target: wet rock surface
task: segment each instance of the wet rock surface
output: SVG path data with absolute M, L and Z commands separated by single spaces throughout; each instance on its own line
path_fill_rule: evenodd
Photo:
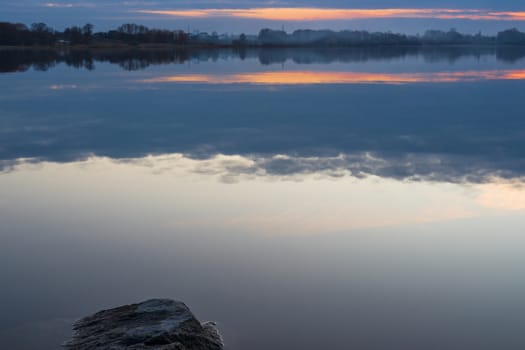
M 183 302 L 166 299 L 153 299 L 141 303 L 128 305 L 102 311 L 77 321 L 73 326 L 74 334 L 72 339 L 64 344 L 64 348 L 68 350 L 117 350 L 126 349 L 139 350 L 144 349 L 153 350 L 223 350 L 223 344 L 222 339 L 216 328 L 215 323 L 209 322 L 200 323 L 195 317 L 190 310 Z

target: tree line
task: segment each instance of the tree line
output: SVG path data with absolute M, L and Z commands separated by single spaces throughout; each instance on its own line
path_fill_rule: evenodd
M 105 32 L 94 32 L 94 26 L 89 23 L 82 26 L 75 26 L 69 27 L 62 31 L 58 31 L 44 23 L 33 23 L 29 27 L 24 24 L 18 23 L 0 22 L 0 45 L 19 46 L 29 46 L 40 45 L 44 46 L 63 45 L 119 44 L 125 44 L 162 43 L 180 45 L 187 44 L 189 35 L 183 31 L 179 30 L 172 31 L 168 30 L 151 29 L 142 25 L 132 24 L 124 24 L 116 29 Z
M 234 35 L 200 32 L 189 33 L 182 30 L 151 29 L 145 26 L 132 23 L 124 24 L 115 29 L 104 32 L 94 32 L 94 26 L 89 23 L 82 26 L 74 26 L 58 31 L 44 23 L 34 23 L 29 26 L 19 23 L 0 22 L 0 45 L 7 46 L 44 46 L 67 45 L 110 45 L 169 44 L 183 46 L 189 45 L 202 46 L 279 46 L 283 47 L 304 46 L 414 46 L 423 45 L 525 45 L 525 34 L 516 29 L 511 29 L 500 32 L 495 36 L 484 35 L 480 32 L 476 34 L 463 34 L 453 29 L 448 31 L 434 30 L 428 30 L 422 35 L 410 35 L 388 32 L 312 30 L 299 30 L 289 33 L 282 30 L 262 29 L 258 35 Z
M 495 36 L 483 35 L 480 31 L 476 34 L 463 34 L 454 29 L 448 31 L 434 30 L 428 30 L 422 35 L 409 35 L 396 33 L 386 32 L 350 31 L 352 30 L 337 31 L 325 30 L 297 30 L 290 34 L 280 30 L 262 29 L 259 34 L 257 40 L 259 45 L 274 46 L 376 46 L 380 45 L 391 46 L 448 45 L 525 45 L 525 34 L 515 29 L 511 29 L 500 32 Z

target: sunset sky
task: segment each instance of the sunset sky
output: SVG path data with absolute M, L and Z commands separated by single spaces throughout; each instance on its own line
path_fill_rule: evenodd
M 511 0 L 454 0 L 437 1 L 425 0 L 352 0 L 348 1 L 336 0 L 323 1 L 317 0 L 288 1 L 194 0 L 131 0 L 125 1 L 87 0 L 6 0 L 2 2 L 0 21 L 22 22 L 28 24 L 39 21 L 45 22 L 57 29 L 88 22 L 93 23 L 98 30 L 106 30 L 127 22 L 133 22 L 155 27 L 191 30 L 256 34 L 262 27 L 281 28 L 290 31 L 300 28 L 358 29 L 416 33 L 429 29 L 441 29 L 446 30 L 453 28 L 466 32 L 475 32 L 494 33 L 499 30 L 515 27 L 525 31 L 525 3 Z

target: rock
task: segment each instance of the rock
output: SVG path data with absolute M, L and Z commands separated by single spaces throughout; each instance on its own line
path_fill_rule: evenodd
M 66 350 L 120 350 L 124 349 L 139 350 L 223 350 L 223 344 L 222 339 L 216 328 L 215 323 L 211 322 L 200 323 L 184 303 L 167 299 L 153 299 L 137 304 L 127 305 L 108 310 L 101 311 L 91 316 L 86 317 L 76 322 L 73 326 L 74 334 L 72 339 L 63 345 Z

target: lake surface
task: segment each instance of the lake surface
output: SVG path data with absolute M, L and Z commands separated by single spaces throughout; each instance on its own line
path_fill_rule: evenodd
M 478 48 L 427 49 L 297 49 L 197 51 L 109 51 L 57 53 L 46 51 L 0 51 L 0 238 L 0 339 L 3 347 L 21 349 L 58 349 L 75 319 L 105 308 L 161 296 L 186 301 L 200 320 L 216 320 L 229 350 L 350 349 L 525 349 L 525 233 L 525 50 Z

